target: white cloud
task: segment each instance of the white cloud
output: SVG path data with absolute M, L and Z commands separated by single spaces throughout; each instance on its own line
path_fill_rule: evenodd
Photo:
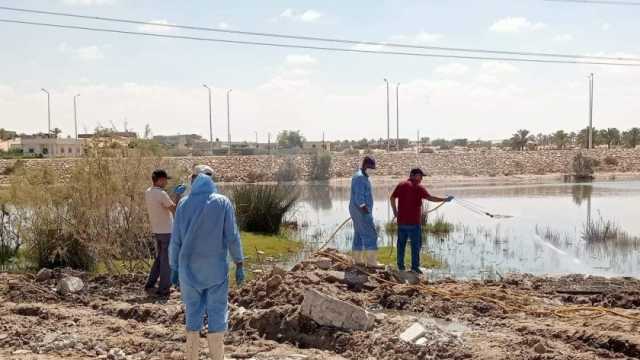
M 574 38 L 572 34 L 564 33 L 566 34 L 560 34 L 554 37 L 554 41 L 563 42 L 568 42 L 573 40 Z
M 164 19 L 161 19 L 157 20 L 153 20 L 148 22 L 152 24 L 147 24 L 139 26 L 139 30 L 141 31 L 150 32 L 168 32 L 173 30 L 173 28 L 166 26 L 161 26 L 164 25 L 173 25 L 173 24 Z M 159 24 L 157 25 L 152 25 L 154 24 Z
M 58 45 L 58 52 L 63 53 L 71 54 L 73 58 L 78 60 L 85 61 L 95 61 L 104 58 L 103 49 L 110 47 L 109 45 L 102 46 L 94 45 L 83 47 L 78 48 L 74 48 L 70 45 L 64 42 Z
M 85 61 L 93 61 L 98 60 L 104 58 L 104 55 L 99 46 L 92 45 L 94 46 L 90 46 L 76 49 L 75 52 L 75 56 L 79 59 Z
M 220 22 L 219 24 L 218 22 L 218 28 L 223 29 L 228 29 L 229 27 L 228 23 L 224 22 Z
M 315 10 L 308 10 L 306 11 L 300 15 L 300 19 L 304 22 L 313 22 L 317 20 L 321 17 L 323 16 L 323 14 Z
M 280 15 L 281 18 L 285 18 L 305 22 L 314 22 L 324 16 L 324 14 L 318 11 L 313 9 L 309 9 L 305 11 L 299 12 L 295 11 L 290 8 L 286 8 Z
M 608 23 L 604 23 L 601 25 L 601 29 L 604 31 L 608 31 L 611 27 L 612 26 Z
M 494 61 L 489 62 L 482 63 L 482 70 L 488 73 L 492 74 L 511 73 L 515 73 L 519 72 L 519 68 L 512 64 L 506 62 Z
M 63 3 L 67 5 L 76 6 L 85 6 L 104 5 L 109 5 L 115 3 L 115 0 L 63 0 Z
M 445 65 L 439 66 L 435 68 L 434 73 L 438 74 L 458 76 L 463 75 L 468 72 L 469 68 L 468 66 L 458 63 L 450 63 Z
M 298 55 L 290 54 L 292 55 L 287 55 L 286 59 L 286 63 L 289 65 L 297 65 L 295 66 L 308 65 L 315 64 L 317 61 L 317 59 L 309 55 Z
M 420 33 L 409 35 L 396 35 L 391 37 L 391 40 L 396 41 L 408 42 L 412 43 L 425 44 L 433 43 L 437 42 L 443 38 L 443 34 L 433 33 L 429 33 L 424 31 L 418 32 Z
M 365 51 L 381 51 L 386 49 L 384 45 L 361 44 L 357 44 L 352 47 L 352 49 L 356 50 Z
M 534 23 L 523 17 L 507 17 L 494 22 L 490 28 L 491 31 L 503 33 L 518 33 L 528 31 L 537 31 L 546 28 L 546 24 L 540 22 Z

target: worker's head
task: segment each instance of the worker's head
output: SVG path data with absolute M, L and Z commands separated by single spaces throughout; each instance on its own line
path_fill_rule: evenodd
M 154 186 L 164 189 L 167 185 L 169 179 L 171 179 L 168 175 L 166 171 L 163 169 L 156 169 L 152 174 L 152 181 Z
M 372 169 L 376 169 L 376 163 L 374 158 L 370 156 L 365 156 L 362 163 L 362 168 L 363 170 Z
M 425 175 L 423 171 L 419 168 L 415 168 L 410 171 L 410 180 L 411 180 L 419 184 L 422 180 Z
M 211 167 L 207 165 L 202 164 L 200 165 L 196 165 L 193 170 L 193 172 L 191 178 L 191 182 L 193 182 L 198 175 L 203 174 L 208 176 L 212 178 L 213 179 L 214 172 L 212 168 Z

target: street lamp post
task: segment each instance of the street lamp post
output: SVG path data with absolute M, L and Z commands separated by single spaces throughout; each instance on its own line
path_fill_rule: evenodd
M 399 138 L 400 140 L 399 133 L 399 89 L 400 83 L 396 83 L 396 106 L 397 134 L 397 140 L 396 138 L 397 144 L 396 142 L 397 151 L 400 151 L 400 145 Z
M 75 138 L 77 141 L 78 137 L 78 131 L 77 124 L 78 126 L 77 117 L 77 97 L 81 96 L 79 95 L 81 94 L 77 94 L 73 97 L 74 111 L 74 122 Z
M 210 135 L 210 155 L 214 154 L 213 153 L 213 137 L 212 116 L 212 98 L 211 89 L 208 85 L 204 84 L 202 85 L 208 90 L 209 102 L 209 115 Z
M 256 148 L 257 150 L 259 146 L 258 143 L 258 132 L 256 131 L 254 131 L 255 135 Z
M 389 82 L 385 77 L 384 80 L 386 84 L 386 93 L 387 113 L 387 152 L 391 151 L 390 150 L 390 123 L 389 116 L 390 118 L 389 101 Z
M 227 104 L 227 115 L 228 135 L 228 155 L 231 155 L 231 143 L 230 124 L 230 94 L 232 90 L 233 89 L 229 89 L 226 94 Z
M 50 94 L 46 89 L 42 88 L 41 90 L 47 94 L 47 101 L 48 119 L 48 134 L 50 137 L 51 131 L 51 120 L 50 101 Z
M 589 77 L 589 116 L 588 139 L 588 148 L 591 149 L 593 148 L 593 104 L 594 82 L 594 75 L 592 72 Z

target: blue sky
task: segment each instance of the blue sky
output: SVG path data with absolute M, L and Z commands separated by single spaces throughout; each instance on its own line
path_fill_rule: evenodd
M 156 134 L 189 133 L 208 134 L 207 94 L 201 83 L 209 83 L 214 89 L 214 136 L 227 138 L 225 91 L 231 87 L 231 131 L 233 140 L 253 140 L 255 130 L 264 141 L 268 132 L 274 134 L 283 129 L 300 129 L 309 139 L 319 139 L 324 131 L 329 139 L 386 137 L 386 101 L 383 77 L 400 84 L 400 136 L 413 138 L 419 129 L 424 136 L 498 139 L 507 137 L 518 128 L 527 128 L 536 133 L 583 127 L 587 119 L 587 74 L 596 72 L 596 127 L 639 127 L 640 68 L 618 68 L 589 65 L 556 65 L 439 59 L 322 52 L 311 50 L 266 48 L 40 28 L 0 22 L 0 68 L 0 126 L 26 132 L 46 130 L 46 98 L 39 88 L 46 87 L 52 94 L 52 122 L 67 134 L 73 133 L 72 96 L 79 93 L 80 129 L 114 125 L 141 131 L 148 122 Z M 3 0 L 0 5 L 150 21 L 245 30 L 440 46 L 604 55 L 637 56 L 640 7 L 632 7 L 546 2 L 541 0 L 308 1 L 38 0 Z M 236 36 L 100 22 L 0 11 L 0 18 L 4 18 L 208 37 L 241 38 Z M 395 136 L 395 87 L 391 89 L 392 136 Z

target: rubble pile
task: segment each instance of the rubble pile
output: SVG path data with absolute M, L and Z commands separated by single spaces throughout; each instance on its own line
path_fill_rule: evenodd
M 524 274 L 506 274 L 501 281 L 443 281 L 427 284 L 424 279 L 388 269 L 366 270 L 350 265 L 350 258 L 333 250 L 300 262 L 289 271 L 275 267 L 260 274 L 240 288 L 230 291 L 230 323 L 225 341 L 228 358 L 273 360 L 278 359 L 368 360 L 382 359 L 587 359 L 640 357 L 640 323 L 608 315 L 597 317 L 561 317 L 512 311 L 486 299 L 492 299 L 513 305 L 537 307 L 583 304 L 610 306 L 616 311 L 637 316 L 640 281 L 628 278 L 610 279 L 572 275 L 556 278 L 536 277 Z M 154 359 L 182 359 L 184 345 L 184 314 L 178 291 L 165 300 L 151 298 L 143 292 L 144 275 L 91 275 L 66 269 L 42 270 L 34 275 L 0 273 L 0 358 L 15 360 L 37 355 L 39 359 L 87 358 L 133 360 Z M 418 283 L 420 288 L 409 284 Z

